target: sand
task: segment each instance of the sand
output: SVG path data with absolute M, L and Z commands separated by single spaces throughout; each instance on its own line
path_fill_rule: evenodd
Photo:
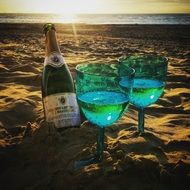
M 137 110 L 131 105 L 129 111 L 115 124 L 106 129 L 104 159 L 102 163 L 91 165 L 76 171 L 73 166 L 74 161 L 94 153 L 96 146 L 96 127 L 86 121 L 78 128 L 67 129 L 61 134 L 54 132 L 52 136 L 48 138 L 48 130 L 44 120 L 41 98 L 40 81 L 44 58 L 44 38 L 41 24 L 0 24 L 0 154 L 0 190 L 61 190 L 81 190 L 85 189 L 114 190 L 163 190 L 176 189 L 187 190 L 190 184 L 190 61 L 190 26 L 132 25 L 64 25 L 60 24 L 56 26 L 61 50 L 72 73 L 75 78 L 75 67 L 78 63 L 99 61 L 112 62 L 121 56 L 135 53 L 152 52 L 158 53 L 169 58 L 169 64 L 167 82 L 164 95 L 154 104 L 146 109 L 145 122 L 146 135 L 140 136 L 134 135 L 137 128 Z

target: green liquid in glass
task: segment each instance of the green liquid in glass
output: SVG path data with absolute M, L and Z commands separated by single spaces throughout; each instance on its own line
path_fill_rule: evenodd
M 131 103 L 138 107 L 143 108 L 148 106 L 156 102 L 162 94 L 164 90 L 164 85 L 165 83 L 158 80 L 150 79 L 134 79 L 133 90 L 133 91 L 130 97 L 130 103 Z M 128 85 L 128 80 L 124 78 L 123 78 L 120 83 L 120 86 L 125 90 Z
M 84 114 L 88 120 L 97 125 L 100 127 L 104 127 L 108 126 L 118 120 L 126 110 L 128 108 L 129 100 L 127 96 L 123 93 L 107 91 L 96 91 L 94 92 L 88 92 L 78 96 L 78 102 Z
M 133 92 L 131 96 L 130 101 L 131 103 L 138 107 L 142 107 L 143 108 L 148 106 L 156 102 L 162 94 L 164 90 L 164 82 L 158 81 L 159 80 L 147 79 L 134 79 Z

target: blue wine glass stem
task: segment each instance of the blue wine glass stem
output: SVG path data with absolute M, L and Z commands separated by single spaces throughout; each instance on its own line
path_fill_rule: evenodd
M 140 108 L 138 112 L 138 131 L 141 133 L 145 132 L 144 131 L 144 108 Z
M 103 157 L 104 143 L 104 138 L 105 128 L 103 127 L 98 127 L 98 131 L 97 144 L 97 148 L 96 157 L 97 161 L 100 161 L 98 162 L 102 161 Z

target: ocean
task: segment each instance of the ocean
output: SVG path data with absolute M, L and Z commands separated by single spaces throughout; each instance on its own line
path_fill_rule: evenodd
M 80 14 L 74 15 L 42 14 L 7 14 L 1 13 L 0 16 L 0 23 L 45 23 L 49 22 L 58 23 L 76 23 L 97 24 L 176 24 L 189 25 L 190 23 L 190 14 Z

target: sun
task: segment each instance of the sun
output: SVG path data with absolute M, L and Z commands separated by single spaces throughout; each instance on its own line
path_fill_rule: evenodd
M 57 20 L 61 23 L 75 23 L 76 21 L 76 16 L 73 12 L 72 14 L 70 13 L 64 13 L 62 14 L 58 14 L 56 20 Z
M 108 9 L 110 4 L 109 5 L 108 0 L 31 0 L 19 0 L 19 1 L 21 5 L 17 8 L 19 9 L 26 13 L 45 13 L 62 14 L 66 15 L 79 14 L 88 14 L 99 13 L 103 13 Z
M 100 0 L 68 0 L 64 0 L 62 1 L 58 0 L 54 0 L 54 4 L 55 2 L 56 1 L 57 1 L 57 3 L 54 8 L 55 9 L 54 12 L 61 14 L 65 14 L 69 15 L 81 13 L 91 13 L 95 12 L 100 9 L 103 5 Z M 52 1 L 51 2 L 52 4 Z

